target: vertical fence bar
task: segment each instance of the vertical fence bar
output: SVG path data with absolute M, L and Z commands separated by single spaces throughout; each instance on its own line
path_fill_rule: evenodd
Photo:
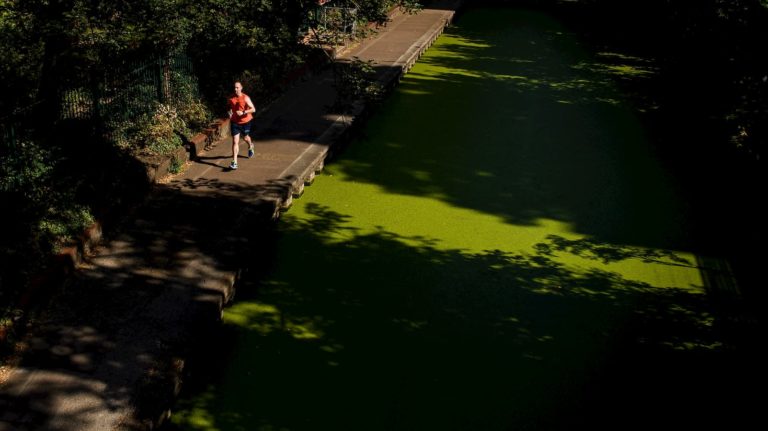
M 9 150 L 15 147 L 16 143 L 15 134 L 15 127 L 11 121 L 3 121 L 0 125 L 0 129 L 2 132 L 2 139 L 3 153 L 5 150 Z
M 190 98 L 200 98 L 200 92 L 193 74 L 193 64 L 190 58 L 183 54 L 170 54 L 133 64 L 133 69 L 108 75 L 92 74 L 83 86 L 62 89 L 56 98 L 58 114 L 56 120 L 92 120 L 97 133 L 114 130 L 108 123 L 137 121 L 140 116 L 153 112 L 156 103 L 184 103 Z M 27 132 L 24 125 L 33 120 L 32 105 L 0 120 L 0 146 L 4 152 L 12 149 Z M 115 139 L 115 135 L 104 138 Z
M 123 134 L 122 130 L 130 130 L 135 129 L 131 123 L 137 122 L 141 116 L 153 114 L 156 103 L 184 103 L 189 99 L 199 98 L 199 89 L 193 73 L 193 63 L 185 54 L 169 54 L 130 64 L 121 71 L 111 71 L 107 74 L 92 74 L 83 87 L 75 87 L 62 90 L 58 98 L 59 119 L 80 120 L 93 120 L 95 128 L 99 128 L 103 131 L 112 131 L 111 140 Z M 8 142 L 8 126 L 3 123 L 3 141 Z M 111 127 L 122 123 L 122 127 Z

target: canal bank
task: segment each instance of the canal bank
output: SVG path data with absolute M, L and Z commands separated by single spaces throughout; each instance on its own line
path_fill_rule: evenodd
M 323 164 L 334 144 L 341 140 L 365 107 L 358 103 L 351 112 L 332 111 L 336 95 L 331 70 L 326 70 L 291 89 L 258 118 L 253 135 L 257 153 L 250 159 L 242 158 L 238 171 L 228 171 L 230 152 L 228 139 L 223 139 L 198 156 L 182 175 L 157 188 L 152 199 L 135 213 L 78 271 L 30 339 L 22 362 L 11 373 L 0 391 L 0 430 L 88 430 L 153 428 L 165 420 L 178 389 L 186 353 L 194 344 L 206 342 L 205 335 L 221 318 L 221 309 L 234 296 L 234 287 L 242 269 L 256 264 L 248 256 L 258 242 L 262 224 L 270 224 L 303 190 Z M 347 51 L 342 59 L 373 60 L 381 83 L 390 87 L 444 29 L 461 1 L 436 1 L 416 15 L 398 15 L 374 37 Z

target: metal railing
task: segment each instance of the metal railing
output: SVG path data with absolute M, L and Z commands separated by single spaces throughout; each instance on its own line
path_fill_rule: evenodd
M 200 93 L 194 73 L 191 59 L 184 54 L 178 54 L 149 59 L 145 61 L 131 64 L 119 71 L 88 80 L 80 85 L 60 89 L 54 99 L 42 100 L 31 106 L 23 107 L 0 119 L 0 155 L 9 151 L 21 140 L 30 139 L 40 121 L 36 121 L 35 117 L 37 108 L 44 104 L 48 116 L 54 109 L 58 112 L 53 120 L 54 125 L 64 120 L 92 121 L 95 128 L 108 129 L 110 124 L 131 122 L 144 115 L 151 114 L 159 103 L 174 104 L 191 98 L 199 99 Z M 51 118 L 44 118 L 46 127 L 51 127 Z
M 127 120 L 152 111 L 158 103 L 172 103 L 190 95 L 199 98 L 199 92 L 193 72 L 192 61 L 186 56 L 180 54 L 153 59 L 133 65 L 127 71 L 112 73 L 104 77 L 102 82 L 93 82 L 88 86 L 83 86 L 63 89 L 60 93 L 60 119 L 88 119 L 104 117 L 117 118 Z

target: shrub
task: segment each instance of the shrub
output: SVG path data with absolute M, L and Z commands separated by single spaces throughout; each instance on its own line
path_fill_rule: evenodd
M 170 161 L 169 172 L 173 174 L 177 174 L 181 172 L 183 168 L 184 164 L 184 162 L 180 159 L 175 156 L 173 156 Z
M 94 219 L 89 207 L 76 201 L 77 184 L 66 178 L 57 177 L 55 173 L 60 161 L 50 157 L 50 149 L 36 141 L 28 139 L 15 142 L 12 146 L 6 147 L 0 157 L 0 197 L 4 204 L 4 214 L 9 223 L 5 228 L 6 234 L 0 237 L 0 311 L 4 315 L 8 307 L 27 283 L 29 274 L 42 271 L 46 266 L 49 258 L 63 243 L 80 234 Z
M 200 131 L 206 127 L 212 122 L 214 117 L 212 113 L 204 103 L 199 99 L 190 99 L 190 100 L 177 104 L 176 109 L 180 118 L 185 124 L 187 129 L 192 132 Z
M 183 144 L 182 136 L 187 136 L 189 132 L 186 123 L 181 117 L 176 107 L 166 104 L 157 103 L 153 112 L 141 115 L 132 121 L 124 121 L 113 125 L 115 138 L 118 147 L 135 155 L 168 155 Z M 187 110 L 192 113 L 200 108 L 194 107 Z M 198 112 L 193 115 L 202 115 Z
M 352 61 L 348 63 L 338 65 L 336 69 L 336 83 L 338 96 L 337 101 L 337 106 L 344 108 L 348 108 L 355 102 L 359 100 L 367 102 L 374 102 L 380 99 L 382 92 L 382 88 L 375 80 L 375 73 L 372 60 L 364 61 L 354 56 Z

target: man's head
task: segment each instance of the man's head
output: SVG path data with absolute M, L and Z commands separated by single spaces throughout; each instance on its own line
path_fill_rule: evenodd
M 241 86 L 243 85 L 239 82 L 235 82 L 234 84 L 235 94 L 239 96 L 242 92 L 243 87 Z

